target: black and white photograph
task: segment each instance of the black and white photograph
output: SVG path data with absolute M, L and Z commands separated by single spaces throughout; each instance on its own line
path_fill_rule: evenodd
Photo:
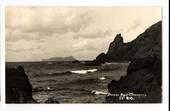
M 162 48 L 162 6 L 5 6 L 5 49 L 6 53 L 5 58 L 5 87 L 5 102 L 8 104 L 28 103 L 35 104 L 58 104 L 73 103 L 94 104 L 135 103 L 162 103 Z

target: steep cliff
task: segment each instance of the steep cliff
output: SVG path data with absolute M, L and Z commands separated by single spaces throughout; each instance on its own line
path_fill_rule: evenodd
M 123 36 L 122 38 L 121 34 L 117 34 L 113 42 L 111 42 L 107 53 L 106 54 L 110 61 L 111 60 L 131 60 L 137 58 L 142 58 L 150 56 L 158 56 L 156 57 L 161 58 L 162 56 L 162 50 L 161 52 L 162 46 L 162 23 L 160 20 L 159 22 L 153 25 L 144 31 L 144 33 L 140 34 L 136 39 L 130 42 L 126 43 L 123 42 Z
M 106 96 L 106 102 L 109 103 L 130 103 L 128 102 L 135 103 L 158 103 L 162 102 L 162 22 L 157 22 L 159 23 L 154 24 L 143 33 L 137 37 L 134 41 L 128 43 L 124 43 L 120 34 L 116 36 L 115 40 L 111 43 L 108 51 L 106 55 L 109 59 L 109 60 L 113 60 L 113 61 L 117 59 L 120 60 L 130 60 L 131 62 L 129 66 L 128 65 L 127 75 L 123 77 L 118 81 L 112 80 L 108 85 L 108 90 L 110 94 Z

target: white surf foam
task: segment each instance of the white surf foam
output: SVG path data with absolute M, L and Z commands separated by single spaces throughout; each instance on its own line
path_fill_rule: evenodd
M 107 78 L 103 77 L 100 77 L 99 80 L 105 80 Z
M 107 95 L 108 93 L 109 92 L 100 91 L 92 90 L 91 93 L 97 95 Z
M 89 69 L 87 70 L 78 70 L 70 71 L 70 72 L 78 74 L 85 74 L 95 72 L 98 70 L 96 69 Z

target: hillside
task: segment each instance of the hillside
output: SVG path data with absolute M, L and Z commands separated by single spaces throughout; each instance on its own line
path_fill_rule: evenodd
M 144 33 L 140 34 L 136 39 L 128 43 L 124 43 L 123 40 L 123 36 L 122 38 L 121 34 L 117 34 L 113 42 L 111 42 L 107 53 L 106 52 L 106 56 L 110 59 L 115 60 L 117 59 L 122 60 L 129 60 L 138 58 L 142 58 L 150 56 L 156 56 L 160 58 L 162 57 L 161 53 L 162 53 L 162 34 L 162 23 L 161 21 L 153 25 L 144 31 Z

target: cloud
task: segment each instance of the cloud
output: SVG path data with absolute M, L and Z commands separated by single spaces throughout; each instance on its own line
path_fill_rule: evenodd
M 20 7 L 11 7 L 7 8 L 6 9 L 6 28 L 12 29 L 14 30 L 16 29 L 22 31 L 20 32 L 25 32 L 29 33 L 36 32 L 49 34 L 54 33 L 61 33 L 73 32 L 77 32 L 85 28 L 91 23 L 94 21 L 86 11 L 81 11 L 81 12 L 75 8 L 69 8 L 61 7 L 63 8 L 45 7 L 24 7 L 26 8 Z
M 140 20 L 134 20 L 132 24 L 127 30 L 126 32 L 128 33 L 128 32 L 136 30 L 141 24 Z
M 110 29 L 106 29 L 108 30 L 93 30 L 89 32 L 84 32 L 86 33 L 83 32 L 75 35 L 74 38 L 77 39 L 81 38 L 90 39 L 103 38 L 104 38 L 111 35 L 112 34 L 112 30 Z
M 11 42 L 6 42 L 6 50 L 12 52 L 18 52 L 16 53 L 21 52 L 28 52 L 40 50 L 43 48 L 39 46 L 41 45 L 38 45 L 36 41 L 32 42 L 34 41 L 20 40 L 19 40 L 15 42 L 9 41 Z M 19 46 L 21 47 L 18 47 Z
M 41 42 L 44 36 L 45 35 L 38 32 L 34 32 L 26 33 L 19 30 L 15 30 L 11 31 L 8 29 L 6 31 L 6 41 L 8 42 L 13 41 L 14 42 L 20 40 L 24 40 L 31 41 L 35 40 L 36 42 L 36 40 L 40 42 Z
M 157 21 L 161 20 L 161 12 L 160 7 L 71 7 L 35 6 L 31 7 L 25 6 L 6 6 L 5 9 L 5 18 L 6 50 L 7 54 L 6 55 L 7 61 L 26 61 L 39 60 L 51 57 L 60 57 L 73 55 L 75 58 L 83 60 L 94 59 L 99 53 L 107 51 L 108 48 L 111 41 L 113 41 L 116 34 L 121 32 L 124 37 L 124 41 L 131 41 L 141 33 L 149 26 Z
M 36 47 L 38 48 L 34 48 L 24 49 L 7 49 L 8 51 L 17 52 L 17 53 L 20 52 L 26 52 L 30 51 L 31 52 L 36 50 L 36 51 L 42 48 Z
M 85 40 L 84 41 L 80 41 L 77 43 L 72 45 L 72 51 L 78 51 L 91 50 L 95 50 L 95 51 L 100 49 L 94 45 L 93 44 L 92 42 Z
M 90 51 L 91 52 L 102 52 L 106 50 L 107 49 L 110 42 L 110 40 L 109 42 L 107 38 L 100 39 L 102 38 L 97 38 L 99 39 L 73 39 L 77 41 L 77 43 L 74 43 L 71 47 L 71 51 L 75 53 L 82 52 L 86 51 L 86 52 Z

